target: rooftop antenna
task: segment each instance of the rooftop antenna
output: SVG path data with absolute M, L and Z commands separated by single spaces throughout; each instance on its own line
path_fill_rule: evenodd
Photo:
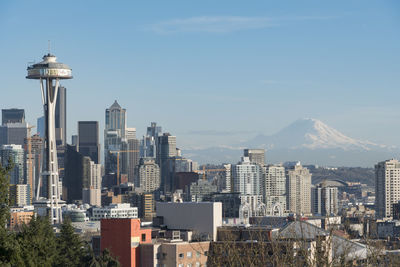
M 50 40 L 48 40 L 48 54 L 50 54 L 50 49 L 51 45 Z

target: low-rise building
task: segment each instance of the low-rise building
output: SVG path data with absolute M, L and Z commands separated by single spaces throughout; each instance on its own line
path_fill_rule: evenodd
M 136 207 L 131 207 L 130 204 L 123 203 L 121 204 L 110 204 L 109 206 L 100 208 L 93 208 L 92 220 L 99 220 L 105 218 L 138 218 L 138 208 Z

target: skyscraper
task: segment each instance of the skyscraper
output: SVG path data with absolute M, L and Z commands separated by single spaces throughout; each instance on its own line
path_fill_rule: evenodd
M 11 109 L 2 109 L 2 125 L 5 125 L 9 123 L 24 123 L 25 121 L 25 114 L 24 109 L 18 109 L 15 108 Z
M 65 146 L 66 142 L 67 124 L 67 116 L 66 105 L 67 101 L 66 88 L 62 86 L 59 86 L 56 104 L 55 113 L 55 125 L 56 141 L 56 145 L 59 146 Z
M 375 166 L 375 201 L 376 217 L 378 218 L 393 217 L 393 204 L 400 202 L 400 162 L 395 159 L 378 162 Z
M 45 118 L 46 117 L 42 116 L 37 119 L 37 133 L 40 137 L 44 138 L 45 136 Z
M 104 142 L 105 168 L 106 174 L 117 173 L 117 155 L 109 152 L 111 151 L 119 151 L 123 150 L 122 143 L 126 138 L 125 134 L 126 130 L 126 110 L 119 105 L 116 100 L 105 112 L 105 119 Z
M 307 168 L 301 166 L 300 161 L 292 168 L 287 170 L 286 174 L 287 184 L 287 207 L 288 211 L 298 214 L 304 214 L 308 215 L 311 214 L 311 174 Z
M 4 166 L 8 166 L 9 159 L 11 159 L 14 165 L 14 167 L 10 173 L 10 184 L 21 184 L 25 183 L 24 179 L 25 169 L 24 155 L 24 151 L 21 145 L 17 145 L 11 144 L 13 145 L 2 145 L 0 149 L 0 155 L 1 165 Z
M 312 203 L 312 213 L 316 215 L 327 216 L 333 216 L 338 214 L 338 188 L 336 187 L 327 185 L 323 182 L 312 188 L 312 197 L 311 195 Z
M 265 149 L 244 149 L 244 156 L 249 158 L 250 162 L 254 164 L 265 165 Z
M 100 154 L 99 131 L 99 123 L 96 121 L 78 121 L 78 137 L 79 143 L 78 147 L 79 151 L 83 156 L 89 156 L 94 163 L 99 164 L 100 162 Z
M 145 192 L 152 192 L 160 189 L 160 168 L 155 162 L 153 158 L 141 158 L 140 161 L 138 168 L 139 179 L 139 184 L 135 185 L 135 186 L 139 187 Z
M 233 191 L 241 193 L 243 195 L 263 195 L 263 177 L 262 168 L 260 165 L 251 163 L 248 157 L 242 157 L 241 163 L 231 166 L 232 173 L 233 187 Z
M 165 192 L 170 192 L 173 188 L 172 182 L 173 177 L 169 174 L 172 172 L 170 169 L 169 159 L 176 156 L 176 136 L 173 136 L 168 133 L 164 133 L 165 134 L 158 136 L 157 149 L 157 154 L 156 163 L 160 166 L 161 172 L 161 189 Z M 172 165 L 175 167 L 175 164 Z
M 14 144 L 23 146 L 25 141 L 23 140 L 28 137 L 29 127 L 28 123 L 24 122 L 10 122 L 0 126 L 0 145 L 9 144 Z
M 157 148 L 158 136 L 161 135 L 162 131 L 161 126 L 157 126 L 156 122 L 151 122 L 151 126 L 147 128 L 147 132 L 145 137 L 144 135 L 142 141 L 141 139 L 140 152 L 140 156 L 143 157 L 151 157 L 156 158 L 157 154 Z
M 286 181 L 285 168 L 280 165 L 270 165 L 265 168 L 265 195 L 264 199 L 266 206 L 267 214 L 274 215 L 278 215 L 282 216 L 286 209 Z

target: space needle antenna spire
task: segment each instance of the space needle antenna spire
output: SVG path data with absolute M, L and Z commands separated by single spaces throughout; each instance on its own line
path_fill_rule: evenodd
M 40 81 L 40 85 L 45 119 L 45 124 L 44 153 L 41 174 L 39 178 L 38 186 L 43 185 L 42 194 L 39 189 L 36 198 L 36 202 L 38 209 L 38 215 L 49 217 L 52 224 L 57 224 L 62 223 L 61 203 L 62 204 L 59 181 L 55 127 L 55 115 L 56 103 L 60 80 L 65 79 L 72 79 L 72 73 L 70 68 L 65 64 L 57 62 L 55 56 L 50 54 L 50 40 L 48 46 L 49 51 L 47 55 L 43 56 L 43 61 L 32 65 L 28 66 L 27 71 L 28 72 L 27 79 L 36 79 Z M 40 194 L 44 197 L 43 201 L 39 198 Z

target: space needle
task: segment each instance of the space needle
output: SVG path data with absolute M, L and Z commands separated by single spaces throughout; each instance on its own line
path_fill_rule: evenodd
M 38 212 L 38 215 L 49 216 L 52 224 L 57 224 L 62 223 L 61 200 L 60 198 L 61 194 L 59 191 L 59 179 L 55 129 L 55 113 L 56 103 L 59 86 L 59 81 L 63 79 L 71 79 L 72 77 L 71 69 L 65 64 L 57 62 L 55 56 L 49 53 L 43 57 L 43 61 L 32 65 L 28 66 L 27 70 L 28 74 L 25 78 L 39 80 L 40 84 L 42 100 L 44 110 L 45 122 L 44 157 L 43 157 L 41 177 L 39 179 L 38 188 L 40 188 L 40 183 L 44 185 L 46 191 L 42 193 L 45 197 L 44 201 L 39 201 L 39 189 L 37 194 L 36 201 L 43 204 L 44 212 Z

